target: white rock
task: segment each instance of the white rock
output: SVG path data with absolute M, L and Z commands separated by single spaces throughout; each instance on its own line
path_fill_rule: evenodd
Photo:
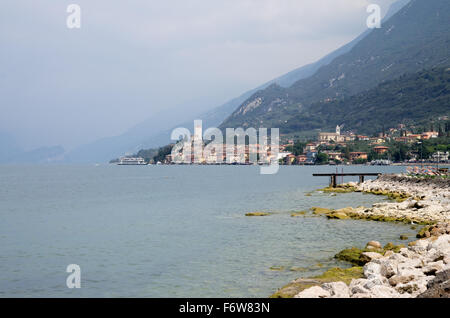
M 374 275 L 381 275 L 381 265 L 374 262 L 370 262 L 370 263 L 365 264 L 363 268 L 364 276 L 369 277 L 367 276 Z
M 306 289 L 295 296 L 293 297 L 296 298 L 324 298 L 329 297 L 331 296 L 329 292 L 325 290 L 321 287 L 318 286 L 314 286 L 307 289 Z
M 373 260 L 382 258 L 383 256 L 382 254 L 375 252 L 363 252 L 362 254 L 361 252 L 360 260 L 365 261 L 363 262 L 368 262 L 373 261 Z
M 351 294 L 362 294 L 369 293 L 369 290 L 363 287 L 368 281 L 367 279 L 353 279 L 350 284 L 349 287 Z
M 450 244 L 450 235 L 446 234 L 446 235 L 439 236 L 437 239 L 431 242 L 428 247 L 428 250 L 430 250 L 433 248 L 435 248 L 437 250 L 446 250 L 449 248 Z
M 372 298 L 398 298 L 402 297 L 400 293 L 398 292 L 393 288 L 387 286 L 381 285 L 375 285 L 371 290 L 371 294 Z
M 349 298 L 350 296 L 350 290 L 349 288 L 345 283 L 341 282 L 333 282 L 331 283 L 326 283 L 322 285 L 322 288 L 328 292 L 331 296 L 331 298 Z

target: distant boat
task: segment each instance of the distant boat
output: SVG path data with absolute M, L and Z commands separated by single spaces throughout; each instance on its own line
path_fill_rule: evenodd
M 147 164 L 143 158 L 137 157 L 138 158 L 130 157 L 122 157 L 117 164 L 120 165 L 147 165 Z

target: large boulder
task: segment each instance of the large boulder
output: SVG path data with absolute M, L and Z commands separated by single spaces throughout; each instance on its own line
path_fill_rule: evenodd
M 293 297 L 296 298 L 326 298 L 331 296 L 329 292 L 321 287 L 319 286 L 314 286 L 307 289 L 306 289 L 295 296 Z
M 374 260 L 382 258 L 383 256 L 382 254 L 375 252 L 363 252 L 360 257 L 360 261 L 365 264 L 366 263 L 370 262 Z
M 367 243 L 366 248 L 367 249 L 376 249 L 378 250 L 382 249 L 382 246 L 380 242 L 376 241 L 371 241 Z
M 329 292 L 332 298 L 349 298 L 350 296 L 350 290 L 348 286 L 345 283 L 341 282 L 334 282 L 330 283 L 326 283 L 322 285 L 323 289 Z
M 372 298 L 400 298 L 403 296 L 402 295 L 392 288 L 384 285 L 377 285 L 370 289 Z
M 364 275 L 365 277 L 369 277 L 371 275 L 377 275 L 375 276 L 381 275 L 381 265 L 374 262 L 370 262 L 370 263 L 365 264 L 363 268 Z
M 450 268 L 449 268 L 436 272 L 436 276 L 427 283 L 427 290 L 422 293 L 417 297 L 422 298 L 450 298 Z

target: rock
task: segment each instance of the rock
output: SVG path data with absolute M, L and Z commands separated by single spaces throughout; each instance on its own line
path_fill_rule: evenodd
M 450 246 L 450 235 L 446 234 L 446 235 L 439 236 L 439 237 L 430 244 L 429 243 L 428 250 L 434 248 L 438 250 L 448 250 Z
M 346 249 L 341 251 L 333 257 L 337 259 L 355 264 L 356 265 L 364 265 L 365 263 L 361 261 L 360 257 L 361 259 L 362 250 L 355 247 L 351 247 L 353 248 Z
M 332 299 L 333 298 L 349 298 L 350 296 L 350 292 L 349 288 L 345 283 L 341 282 L 333 282 L 331 283 L 326 283 L 322 285 L 323 289 L 330 293 Z
M 426 290 L 426 291 L 417 296 L 419 297 L 417 298 L 450 298 L 450 280 L 448 280 L 444 282 L 439 284 L 434 285 Z
M 373 252 L 363 252 L 362 254 L 361 252 L 360 261 L 364 264 L 376 259 L 379 259 L 383 257 L 384 256 L 379 253 Z
M 296 298 L 324 298 L 332 296 L 330 294 L 330 293 L 321 287 L 318 286 L 314 286 L 307 289 L 306 289 L 295 296 L 293 297 Z
M 376 285 L 370 290 L 372 298 L 398 298 L 402 297 L 400 293 L 399 293 L 394 289 L 390 287 L 382 285 Z
M 408 283 L 414 279 L 414 276 L 412 275 L 407 276 L 393 275 L 389 280 L 389 284 L 392 286 L 396 286 L 400 284 L 404 284 Z
M 327 218 L 332 219 L 348 219 L 350 218 L 347 214 L 343 212 L 334 211 L 326 214 Z
M 371 241 L 367 243 L 366 248 L 369 249 L 382 249 L 382 245 L 377 241 Z
M 427 290 L 427 285 L 428 281 L 426 277 L 417 277 L 412 280 L 412 281 L 405 284 L 400 284 L 395 287 L 396 290 L 401 293 L 406 293 L 410 294 L 414 297 L 416 297 L 421 294 Z
M 397 268 L 398 262 L 394 260 L 391 260 L 383 258 L 384 259 L 376 260 L 377 263 L 378 261 L 381 266 L 381 270 L 380 268 L 381 275 L 387 278 L 389 278 L 397 274 Z
M 332 212 L 332 210 L 324 208 L 316 207 L 312 207 L 311 210 L 312 210 L 314 214 L 326 214 Z
M 367 279 L 355 279 L 350 283 L 349 287 L 351 294 L 365 294 L 369 293 L 369 290 L 364 287 L 365 283 L 366 285 L 368 281 Z
M 353 298 L 372 298 L 370 294 L 368 293 L 357 293 L 355 294 L 354 294 L 350 297 Z
M 384 285 L 385 281 L 387 284 L 387 282 L 386 278 L 385 278 L 380 275 L 369 275 L 367 282 L 362 286 L 370 291 L 374 286 L 380 285 Z
M 434 248 L 432 248 L 426 252 L 425 255 L 425 261 L 428 263 L 432 263 L 437 261 L 444 260 L 445 256 L 446 256 L 444 252 L 441 250 L 437 250 Z
M 450 263 L 450 256 L 446 256 L 443 258 L 443 262 L 447 265 L 449 265 Z
M 436 284 L 442 283 L 446 281 L 450 280 L 450 268 L 449 268 L 436 272 L 435 278 L 430 281 L 428 285 L 428 287 L 431 287 Z
M 402 235 L 401 234 L 399 238 L 401 239 L 399 240 L 408 240 L 408 236 L 403 234 Z
M 247 213 L 244 215 L 250 217 L 261 216 L 269 216 L 270 214 L 271 213 L 261 212 L 249 212 L 251 213 Z
M 423 298 L 450 298 L 450 268 L 449 268 L 436 272 L 436 276 L 427 283 L 427 290 L 420 294 L 418 297 Z
M 381 275 L 381 265 L 373 262 L 371 262 L 364 265 L 363 270 L 365 276 L 367 277 L 371 275 Z
M 437 274 L 435 273 L 438 272 L 442 270 L 444 265 L 444 262 L 442 261 L 437 261 L 439 262 L 435 262 L 427 264 L 423 269 L 423 273 L 428 276 L 433 275 L 433 276 Z

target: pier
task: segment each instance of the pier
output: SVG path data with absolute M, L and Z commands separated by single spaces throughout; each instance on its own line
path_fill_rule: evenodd
M 313 176 L 325 177 L 324 176 L 330 177 L 330 187 L 335 188 L 337 187 L 337 177 L 352 176 L 357 176 L 359 177 L 359 181 L 360 183 L 364 182 L 364 177 L 367 176 L 379 176 L 383 174 L 381 173 L 316 173 L 318 174 L 313 174 Z

